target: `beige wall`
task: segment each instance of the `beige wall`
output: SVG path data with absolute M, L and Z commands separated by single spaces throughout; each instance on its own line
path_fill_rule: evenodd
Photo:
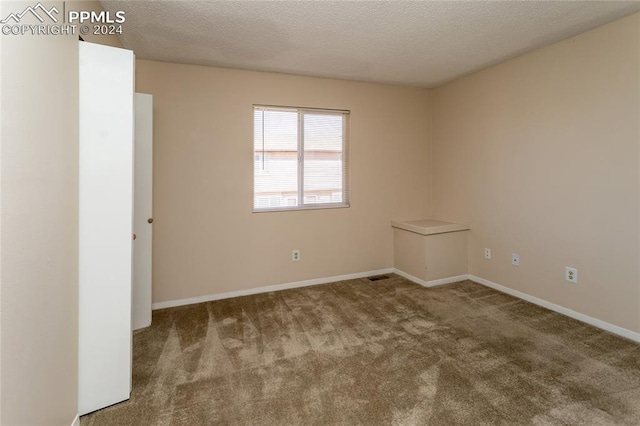
M 136 65 L 136 90 L 154 95 L 154 192 L 153 301 L 158 302 L 318 278 L 375 270 L 392 266 L 392 217 L 422 216 L 428 213 L 429 185 L 429 99 L 427 91 L 420 89 L 165 63 L 139 60 Z M 347 209 L 265 213 L 252 214 L 252 172 L 253 104 L 350 109 L 351 207 Z M 301 261 L 292 263 L 291 249 L 301 249 Z
M 433 91 L 433 193 L 434 215 L 444 219 L 470 222 L 470 273 L 475 275 L 631 330 L 640 331 L 639 220 L 639 148 L 640 81 L 639 74 L 640 46 L 640 15 L 637 14 L 450 83 Z M 579 285 L 564 282 L 565 265 L 579 268 Z M 517 268 L 510 265 L 510 253 L 519 253 L 521 266 Z M 490 261 L 483 259 L 483 247 L 492 248 L 493 257 Z
M 1 350 L 1 425 L 70 425 L 77 412 L 77 234 L 78 68 L 77 37 L 69 36 L 1 36 L 2 62 L 1 76 L 2 94 L 0 228 Z M 20 11 L 27 5 L 18 3 L 15 7 Z M 5 3 L 3 13 L 9 9 Z

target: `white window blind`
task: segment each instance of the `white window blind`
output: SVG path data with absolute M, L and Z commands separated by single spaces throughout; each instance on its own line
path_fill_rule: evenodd
M 347 139 L 348 111 L 254 106 L 254 211 L 293 210 L 315 208 L 348 207 L 348 158 Z

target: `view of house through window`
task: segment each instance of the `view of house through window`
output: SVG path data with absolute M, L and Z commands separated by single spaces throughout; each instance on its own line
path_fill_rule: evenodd
M 348 207 L 347 143 L 346 132 L 348 111 L 319 110 L 296 108 L 285 108 L 254 106 L 254 211 L 334 207 Z

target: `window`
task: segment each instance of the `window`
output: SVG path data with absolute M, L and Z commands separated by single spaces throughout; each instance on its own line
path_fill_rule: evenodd
M 254 212 L 341 207 L 349 207 L 348 180 L 347 135 L 348 111 L 254 106 L 254 201 L 253 208 Z

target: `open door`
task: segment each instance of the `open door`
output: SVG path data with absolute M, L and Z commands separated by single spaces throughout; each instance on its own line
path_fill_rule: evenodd
M 78 409 L 80 415 L 126 400 L 130 397 L 132 370 L 131 360 L 132 348 L 132 236 L 133 208 L 134 56 L 132 51 L 80 41 L 79 50 L 79 228 L 78 235 L 79 263 Z
M 152 288 L 152 239 L 153 219 L 152 212 L 153 150 L 153 104 L 152 95 L 135 93 L 135 131 L 134 188 L 134 232 L 136 236 L 133 246 L 133 293 L 132 326 L 134 331 L 151 325 Z

